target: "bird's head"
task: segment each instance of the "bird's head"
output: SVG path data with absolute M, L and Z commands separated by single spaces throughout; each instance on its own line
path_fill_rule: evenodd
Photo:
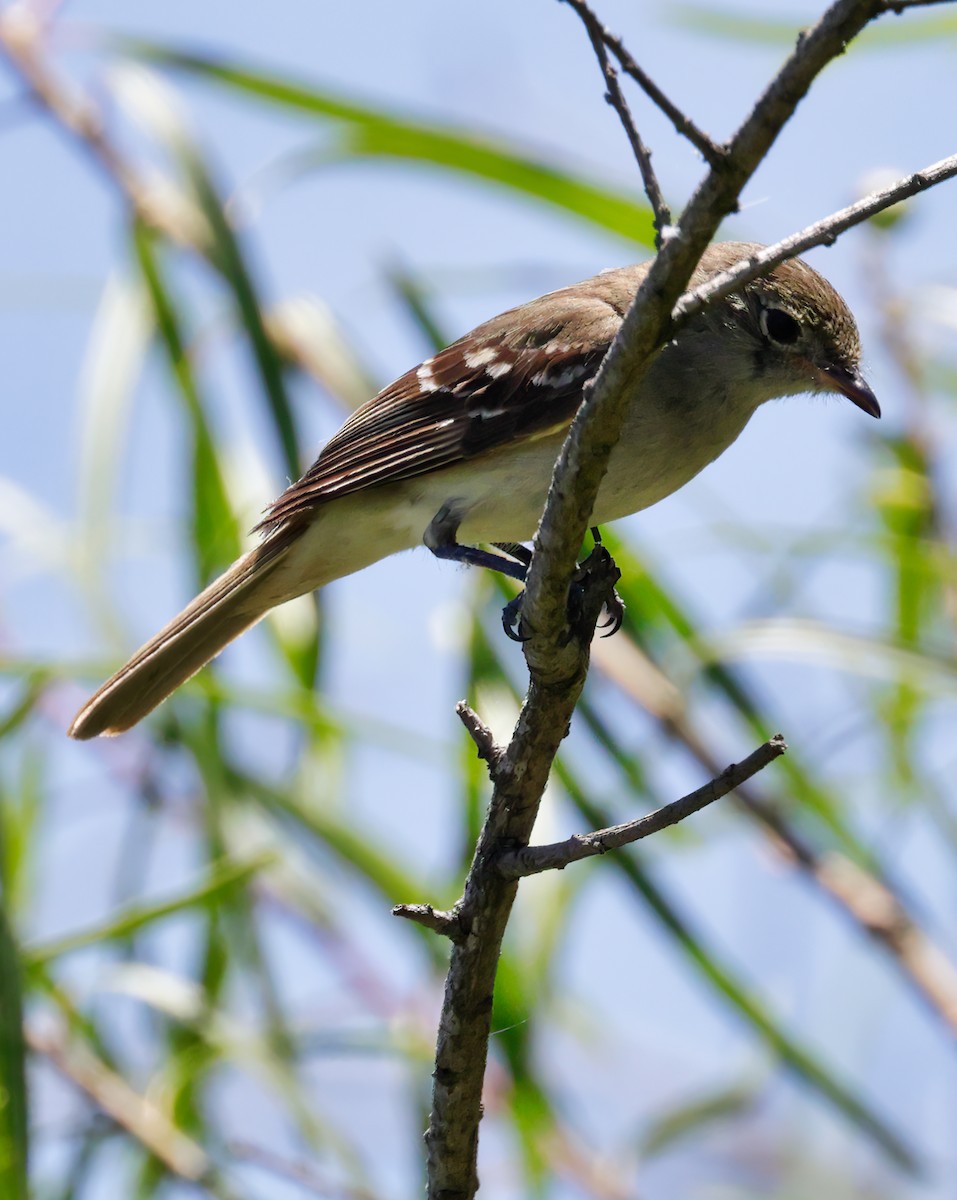
M 879 403 L 860 370 L 861 348 L 857 324 L 842 296 L 819 274 L 798 258 L 779 265 L 766 277 L 755 280 L 727 299 L 726 319 L 732 321 L 738 335 L 737 353 L 747 359 L 751 385 L 766 397 L 803 393 L 841 393 L 870 416 L 881 417 Z M 706 265 L 706 276 L 726 268 L 761 248 L 743 243 L 725 243 L 712 247 Z

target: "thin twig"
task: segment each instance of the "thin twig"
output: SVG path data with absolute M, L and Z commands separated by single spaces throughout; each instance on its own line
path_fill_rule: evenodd
M 558 746 L 567 733 L 570 717 L 584 684 L 590 644 L 616 567 L 606 553 L 594 572 L 581 581 L 581 616 L 573 637 L 562 627 L 556 639 L 561 648 L 547 671 L 533 671 L 528 694 L 512 741 L 498 762 L 493 793 L 461 900 L 455 907 L 463 932 L 453 946 L 437 1040 L 430 1124 L 426 1135 L 430 1200 L 473 1196 L 477 1186 L 478 1131 L 496 971 L 505 930 L 518 883 L 502 877 L 494 866 L 504 845 L 527 844 Z
M 477 749 L 479 758 L 488 764 L 490 774 L 493 778 L 504 752 L 502 747 L 496 743 L 491 730 L 472 709 L 464 699 L 456 704 L 455 711 L 468 732 Z
M 313 1163 L 304 1159 L 287 1159 L 264 1145 L 244 1140 L 235 1139 L 228 1142 L 226 1148 L 230 1156 L 235 1159 L 249 1164 L 324 1200 L 377 1200 L 378 1194 L 361 1185 L 351 1185 L 334 1182 L 319 1173 Z
M 567 587 L 613 447 L 617 442 L 628 399 L 639 387 L 656 348 L 669 333 L 672 309 L 678 303 L 693 271 L 725 215 L 736 208 L 739 194 L 818 75 L 881 9 L 878 0 L 837 0 L 814 28 L 808 30 L 729 144 L 729 153 L 720 170 L 708 171 L 678 222 L 675 236 L 667 239 L 648 272 L 564 444 L 536 538 L 523 607 L 523 622 L 533 635 L 523 646 L 532 674 L 540 672 L 545 679 L 573 671 L 574 650 L 563 646 L 561 636 L 567 609 Z M 537 630 L 550 630 L 548 637 L 535 634 Z
M 460 940 L 465 932 L 458 912 L 454 910 L 450 911 L 438 910 L 428 904 L 397 904 L 391 909 L 392 915 L 412 921 L 454 941 Z
M 584 0 L 559 0 L 570 5 L 578 14 L 586 26 L 593 41 L 596 34 L 614 55 L 625 73 L 631 77 L 659 109 L 672 123 L 676 131 L 690 142 L 701 154 L 709 166 L 716 167 L 720 165 L 725 152 L 684 113 L 677 107 L 639 65 L 624 45 L 621 38 L 613 34 L 603 25 Z
M 584 22 L 607 87 L 605 98 L 618 114 L 639 168 L 645 190 L 654 215 L 654 225 L 656 232 L 656 248 L 660 249 L 663 233 L 671 224 L 671 214 L 662 194 L 659 182 L 651 161 L 651 153 L 641 137 L 619 84 L 617 71 L 610 63 L 606 48 L 606 31 L 588 7 L 580 0 L 567 0 Z
M 786 752 L 787 747 L 782 735 L 777 734 L 739 763 L 731 765 L 705 785 L 682 798 L 640 818 L 586 834 L 576 834 L 564 841 L 545 845 L 529 846 L 503 854 L 496 865 L 505 877 L 515 879 L 553 869 L 563 869 L 569 864 L 625 846 L 676 824 L 726 795 Z
M 674 309 L 674 321 L 677 326 L 719 299 L 739 289 L 749 282 L 768 273 L 775 266 L 816 246 L 832 244 L 841 233 L 898 203 L 957 175 L 957 155 L 952 155 L 870 194 L 862 199 L 757 252 L 752 256 L 713 276 L 704 284 L 683 296 Z

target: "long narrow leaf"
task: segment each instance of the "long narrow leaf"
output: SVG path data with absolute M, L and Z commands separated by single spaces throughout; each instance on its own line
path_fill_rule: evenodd
M 723 11 L 701 4 L 684 3 L 671 6 L 669 20 L 696 32 L 741 43 L 790 48 L 801 29 L 810 23 L 807 16 L 769 16 Z M 941 39 L 957 37 L 957 18 L 950 16 L 931 16 L 883 22 L 869 26 L 853 43 L 853 49 L 886 50 L 912 45 L 918 47 L 935 44 Z
M 635 849 L 625 852 L 613 852 L 613 860 L 694 967 L 764 1041 L 790 1071 L 830 1104 L 902 1169 L 912 1174 L 920 1174 L 918 1157 L 902 1136 L 849 1085 L 839 1080 L 820 1059 L 798 1041 L 719 957 L 713 947 L 707 945 L 673 901 L 651 877 Z M 591 828 L 603 828 L 615 822 L 612 814 L 590 798 L 565 763 L 560 763 L 558 768 L 561 779 L 576 807 Z
M 901 1136 L 856 1093 L 833 1075 L 824 1064 L 777 1020 L 753 994 L 748 987 L 692 927 L 659 885 L 654 883 L 640 861 L 637 851 L 633 848 L 626 852 L 614 852 L 613 860 L 679 948 L 703 976 L 715 993 L 734 1008 L 750 1027 L 775 1053 L 786 1067 L 838 1110 L 854 1125 L 873 1141 L 901 1168 L 914 1174 L 919 1170 L 917 1157 Z M 560 754 L 555 765 L 555 773 L 589 828 L 607 828 L 619 819 L 593 799 L 572 768 L 567 754 Z M 661 798 L 650 794 L 648 798 L 654 807 L 660 807 Z
M 230 504 L 213 434 L 207 421 L 205 408 L 193 370 L 180 317 L 182 306 L 174 296 L 160 264 L 155 237 L 137 223 L 133 230 L 133 243 L 138 263 L 152 303 L 158 331 L 172 373 L 184 402 L 193 437 L 193 538 L 200 582 L 204 584 L 240 553 L 239 527 Z
M 123 48 L 143 59 L 205 78 L 252 97 L 337 125 L 341 134 L 337 152 L 342 157 L 394 159 L 433 165 L 513 190 L 584 219 L 606 231 L 651 249 L 655 245 L 651 211 L 626 193 L 599 185 L 543 160 L 538 154 L 490 137 L 480 137 L 467 130 L 406 118 L 401 120 L 385 110 L 358 103 L 314 85 L 305 84 L 208 56 L 150 42 L 127 42 Z
M 180 148 L 182 163 L 189 176 L 201 207 L 211 227 L 216 245 L 215 260 L 220 264 L 224 278 L 232 290 L 235 306 L 246 333 L 283 454 L 286 469 L 292 479 L 298 477 L 302 466 L 296 429 L 285 385 L 282 361 L 265 328 L 264 308 L 244 251 L 224 211 L 221 200 L 209 169 L 192 147 L 184 143 Z
M 0 1195 L 6 1200 L 28 1200 L 28 1124 L 21 977 L 16 948 L 5 911 L 4 894 L 0 889 Z
M 102 942 L 125 938 L 165 917 L 219 901 L 230 891 L 244 885 L 272 861 L 273 855 L 265 852 L 243 860 L 227 860 L 214 864 L 205 878 L 194 887 L 161 901 L 131 904 L 102 922 L 76 933 L 26 949 L 25 961 L 32 966 L 45 964 L 68 953 Z

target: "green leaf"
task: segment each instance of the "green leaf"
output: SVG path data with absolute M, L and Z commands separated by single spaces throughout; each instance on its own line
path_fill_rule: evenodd
M 650 1157 L 670 1149 L 678 1142 L 701 1133 L 704 1129 L 717 1123 L 750 1114 L 756 1109 L 760 1101 L 760 1090 L 752 1081 L 699 1094 L 689 1101 L 659 1113 L 649 1122 L 640 1139 L 640 1151 L 643 1157 Z
M 49 672 L 41 668 L 29 670 L 20 676 L 22 684 L 14 693 L 14 698 L 8 709 L 0 714 L 0 740 L 16 733 L 24 722 L 32 713 L 34 708 L 43 695 L 49 679 Z
M 210 226 L 214 240 L 214 259 L 232 292 L 234 305 L 246 334 L 283 455 L 285 468 L 291 479 L 300 476 L 301 464 L 297 433 L 286 388 L 282 361 L 267 332 L 264 321 L 264 307 L 244 250 L 225 213 L 221 199 L 209 168 L 192 145 L 184 141 L 177 144 L 178 157 L 189 178 L 200 206 Z
M 775 46 L 792 45 L 798 32 L 809 24 L 808 20 L 795 17 L 745 15 L 719 10 L 709 6 L 693 4 L 673 4 L 668 11 L 668 17 L 673 24 L 682 26 L 698 34 L 746 43 Z
M 103 942 L 126 938 L 141 929 L 172 914 L 221 902 L 228 893 L 244 885 L 273 861 L 274 855 L 269 851 L 243 859 L 224 860 L 212 864 L 205 878 L 196 885 L 164 900 L 130 904 L 104 921 L 81 931 L 26 949 L 23 956 L 29 966 L 42 965 L 73 951 Z
M 21 978 L 17 950 L 5 910 L 5 892 L 0 889 L 0 1195 L 6 1200 L 28 1200 L 28 1122 Z
M 338 135 L 334 157 L 341 159 L 381 158 L 432 165 L 515 191 L 585 220 L 602 229 L 648 248 L 655 246 L 651 211 L 624 191 L 600 186 L 505 140 L 478 136 L 467 130 L 410 118 L 400 118 L 384 110 L 362 104 L 321 88 L 249 68 L 243 68 L 213 56 L 183 51 L 156 43 L 135 41 L 121 43 L 127 52 L 154 63 L 200 76 L 255 98 L 335 125 Z M 320 161 L 320 155 L 308 154 L 300 165 L 314 165 Z
M 437 352 L 448 346 L 451 340 L 442 329 L 433 308 L 430 295 L 420 281 L 414 274 L 398 264 L 394 264 L 387 272 L 386 277 L 396 295 L 420 333 L 425 343 L 433 353 Z
M 134 250 L 153 307 L 157 328 L 171 372 L 184 402 L 192 433 L 193 467 L 193 545 L 196 555 L 199 580 L 202 586 L 240 554 L 241 546 L 238 523 L 231 507 L 214 435 L 207 420 L 205 405 L 194 373 L 180 316 L 183 304 L 172 292 L 161 265 L 156 236 L 137 223 L 132 230 Z
M 712 7 L 698 4 L 675 4 L 668 11 L 670 20 L 699 34 L 770 47 L 791 47 L 799 33 L 815 22 L 818 13 L 807 16 L 774 16 L 770 17 L 716 10 Z M 919 47 L 936 43 L 941 39 L 957 37 L 957 18 L 950 16 L 913 17 L 909 15 L 907 20 L 888 20 L 868 26 L 854 42 L 853 46 L 873 50 L 891 50 L 911 45 Z
M 920 1173 L 919 1160 L 904 1138 L 890 1125 L 849 1085 L 838 1079 L 818 1057 L 791 1034 L 751 990 L 698 934 L 661 887 L 652 878 L 636 850 L 632 848 L 627 851 L 615 851 L 609 855 L 691 963 L 715 992 L 723 998 L 765 1042 L 788 1069 L 831 1105 L 903 1170 L 915 1175 Z M 590 828 L 604 828 L 614 823 L 613 813 L 593 801 L 563 761 L 559 769 L 563 784 Z
M 0 892 L 4 906 L 10 915 L 19 912 L 27 902 L 35 863 L 35 850 L 42 826 L 41 819 L 48 781 L 46 775 L 48 759 L 42 751 L 28 743 L 21 754 L 19 775 L 8 796 L 0 796 Z

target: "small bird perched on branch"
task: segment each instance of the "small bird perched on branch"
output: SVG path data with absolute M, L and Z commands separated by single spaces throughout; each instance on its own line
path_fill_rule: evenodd
M 480 546 L 523 543 L 533 536 L 566 432 L 648 269 L 648 263 L 616 269 L 528 302 L 488 321 L 389 385 L 349 417 L 305 474 L 279 497 L 258 527 L 264 538 L 138 651 L 79 711 L 68 733 L 79 740 L 127 730 L 273 607 L 423 541 L 439 557 L 498 569 L 521 578 L 526 566 Z M 879 418 L 879 404 L 860 373 L 860 341 L 854 318 L 835 288 L 802 261 L 793 259 L 692 318 L 656 355 L 629 405 L 593 514 L 596 526 L 642 509 L 679 489 L 734 441 L 758 406 L 769 399 L 807 392 L 840 392 L 868 414 Z M 693 288 L 761 248 L 744 242 L 709 247 L 692 279 Z

